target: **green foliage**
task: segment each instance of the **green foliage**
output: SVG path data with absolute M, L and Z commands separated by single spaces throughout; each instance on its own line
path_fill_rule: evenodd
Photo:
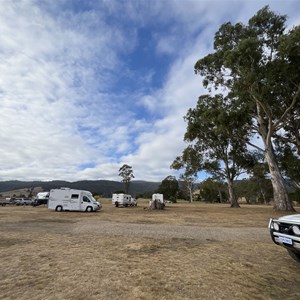
M 188 147 L 184 149 L 181 156 L 176 157 L 176 158 L 171 165 L 171 168 L 177 170 L 184 169 L 184 173 L 183 176 L 187 178 L 192 178 L 198 172 L 201 165 L 202 157 L 200 156 L 198 151 L 191 146 L 188 146 Z
M 277 147 L 276 146 L 277 155 L 281 169 L 284 175 L 286 176 L 298 185 L 300 186 L 300 159 L 298 155 L 297 150 L 289 144 L 282 141 L 278 140 Z
M 147 191 L 143 193 L 142 198 L 148 199 L 152 199 L 152 194 L 155 192 L 151 191 Z
M 289 194 L 291 198 L 291 200 L 296 202 L 299 203 L 300 203 L 300 189 L 299 189 L 294 192 Z
M 204 77 L 203 84 L 210 91 L 221 87 L 225 93 L 223 104 L 218 101 L 218 95 L 210 98 L 206 95 L 200 97 L 202 103 L 208 102 L 211 111 L 198 110 L 202 116 L 208 115 L 213 118 L 212 124 L 208 126 L 206 131 L 213 130 L 217 139 L 218 133 L 214 125 L 224 133 L 224 119 L 228 120 L 228 128 L 236 135 L 234 140 L 227 143 L 240 154 L 240 143 L 246 143 L 265 153 L 271 174 L 274 192 L 275 208 L 280 209 L 293 210 L 288 200 L 287 192 L 274 155 L 273 142 L 277 132 L 284 127 L 286 131 L 285 138 L 295 142 L 299 136 L 300 121 L 299 116 L 300 91 L 299 28 L 297 27 L 285 33 L 285 16 L 277 15 L 266 6 L 260 10 L 249 21 L 247 25 L 226 23 L 221 26 L 215 37 L 214 47 L 215 52 L 199 60 L 195 65 L 195 72 Z M 252 137 L 255 132 L 262 138 L 264 145 L 263 149 L 252 143 Z M 198 117 L 191 109 L 188 114 L 189 122 Z M 188 131 L 195 132 L 199 131 L 203 126 L 193 126 L 188 127 Z M 189 133 L 184 136 L 194 142 L 195 136 Z M 220 151 L 219 149 L 213 149 L 214 157 Z M 226 136 L 222 135 L 221 144 L 226 140 Z M 300 142 L 296 143 L 300 155 Z M 226 173 L 230 170 L 234 173 L 235 169 L 229 168 Z M 223 106 L 227 99 L 227 107 Z M 218 113 L 222 108 L 223 114 Z M 217 167 L 216 161 L 213 168 Z M 236 131 L 232 130 L 235 125 Z M 210 151 L 207 155 L 212 156 Z M 213 112 L 217 112 L 217 117 Z
M 183 151 L 182 156 L 177 156 L 171 165 L 171 168 L 178 170 L 183 168 L 185 172 L 180 175 L 180 180 L 182 180 L 184 187 L 180 192 L 182 193 L 177 197 L 184 199 L 188 199 L 191 203 L 193 200 L 193 194 L 194 185 L 197 179 L 197 173 L 201 167 L 201 161 L 202 159 L 200 153 L 191 146 L 189 146 Z
M 177 200 L 175 196 L 171 196 L 167 199 L 173 203 L 177 203 Z
M 253 159 L 251 154 L 247 149 L 246 145 L 248 126 L 251 119 L 246 117 L 244 110 L 237 106 L 232 106 L 232 100 L 230 96 L 225 97 L 221 94 L 213 96 L 205 95 L 199 97 L 196 108 L 190 109 L 185 117 L 187 124 L 187 130 L 185 134 L 185 141 L 192 143 L 183 153 L 182 157 L 176 159 L 174 164 L 182 161 L 187 162 L 185 158 L 184 154 L 189 153 L 188 158 L 194 158 L 188 160 L 188 164 L 193 164 L 191 169 L 199 171 L 204 170 L 216 177 L 228 182 L 230 201 L 233 206 L 238 206 L 233 189 L 233 181 L 241 174 L 249 170 L 253 164 Z M 243 126 L 240 125 L 243 121 Z M 244 137 L 242 140 L 240 136 Z
M 238 182 L 236 186 L 236 190 L 237 196 L 241 198 L 245 198 L 247 203 L 249 204 L 256 203 L 262 203 L 266 204 L 269 203 L 272 198 L 272 185 L 270 179 L 260 179 L 252 177 L 253 178 L 247 179 L 242 179 L 244 180 Z
M 180 199 L 189 201 L 190 200 L 189 197 L 189 191 L 185 188 L 180 188 L 178 192 L 177 193 L 177 198 Z
M 200 183 L 201 195 L 201 199 L 204 201 L 212 203 L 215 202 L 220 202 L 218 203 L 227 202 L 228 198 L 226 192 L 225 194 L 226 186 L 226 185 L 222 182 L 213 178 L 209 178 Z
M 94 193 L 93 196 L 95 199 L 96 200 L 100 200 L 101 199 L 101 195 L 97 194 L 98 193 Z
M 163 180 L 159 187 L 157 191 L 157 193 L 160 193 L 164 195 L 164 199 L 170 200 L 169 199 L 172 197 L 176 199 L 178 191 L 179 191 L 179 185 L 177 179 L 173 176 L 169 175 Z

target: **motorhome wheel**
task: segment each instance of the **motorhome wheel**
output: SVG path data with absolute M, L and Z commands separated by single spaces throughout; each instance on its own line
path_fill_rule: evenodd
M 57 206 L 56 209 L 56 211 L 61 212 L 63 210 L 62 206 Z

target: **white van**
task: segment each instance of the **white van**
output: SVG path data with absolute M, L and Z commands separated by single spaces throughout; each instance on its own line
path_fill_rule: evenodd
M 48 203 L 48 208 L 57 211 L 61 211 L 65 210 L 72 211 L 86 211 L 90 212 L 100 210 L 102 207 L 101 203 L 100 203 L 93 198 L 92 193 L 88 191 L 72 189 L 68 188 L 61 188 L 59 189 L 54 189 L 50 190 L 49 198 Z
M 131 197 L 131 195 L 124 194 L 120 193 L 122 194 L 113 194 L 112 197 L 112 204 L 116 206 L 116 207 L 123 206 L 127 207 L 130 206 L 137 206 L 137 202 L 136 199 Z

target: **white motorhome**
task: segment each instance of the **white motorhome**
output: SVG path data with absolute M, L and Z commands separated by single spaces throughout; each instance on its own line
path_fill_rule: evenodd
M 130 206 L 137 206 L 137 204 L 136 199 L 131 197 L 131 195 L 124 194 L 120 193 L 122 194 L 113 194 L 112 197 L 112 204 L 116 206 L 116 207 L 123 206 L 127 207 Z
M 90 212 L 92 211 L 96 211 L 102 208 L 101 204 L 93 198 L 92 193 L 88 191 L 72 189 L 68 188 L 61 188 L 59 189 L 54 189 L 50 190 L 49 198 L 48 203 L 48 208 L 57 211 L 61 211 L 65 210 L 72 211 L 86 211 Z
M 163 194 L 160 194 L 156 193 L 158 194 L 153 194 L 152 197 L 152 201 L 155 201 L 156 199 L 157 202 L 164 203 Z

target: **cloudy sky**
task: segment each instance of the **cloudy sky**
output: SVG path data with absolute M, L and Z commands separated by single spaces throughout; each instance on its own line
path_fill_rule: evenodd
M 175 157 L 181 153 L 185 146 L 183 139 L 186 127 L 183 118 L 188 108 L 195 106 L 198 96 L 204 92 L 200 77 L 194 74 L 194 65 L 196 61 L 211 52 L 214 34 L 224 22 L 245 22 L 267 3 L 274 12 L 287 15 L 289 27 L 300 24 L 300 1 L 296 0 L 246 0 L 242 1 L 212 0 L 54 0 L 0 0 L 0 180 L 47 180 L 58 179 L 71 181 L 104 179 L 121 181 L 117 171 L 125 163 L 132 166 L 136 180 L 160 181 L 174 172 L 169 168 Z

